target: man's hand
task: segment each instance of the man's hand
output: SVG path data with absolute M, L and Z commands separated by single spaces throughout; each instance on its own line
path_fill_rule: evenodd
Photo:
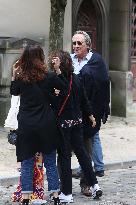
M 92 124 L 92 127 L 95 127 L 96 125 L 96 121 L 93 115 L 92 115 L 90 116 L 89 117 L 89 118 Z

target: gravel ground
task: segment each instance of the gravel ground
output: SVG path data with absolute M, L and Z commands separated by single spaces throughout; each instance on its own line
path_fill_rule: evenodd
M 134 168 L 125 169 L 111 170 L 106 171 L 106 175 L 102 178 L 99 178 L 99 183 L 101 186 L 103 190 L 103 195 L 101 199 L 99 200 L 94 200 L 91 198 L 86 197 L 82 195 L 81 196 L 79 185 L 79 179 L 73 179 L 73 191 L 74 201 L 73 205 L 136 205 L 136 167 L 132 167 Z M 12 203 L 10 199 L 10 197 L 12 193 L 15 189 L 16 185 L 12 186 L 0 186 L 0 205 L 17 205 L 20 203 Z M 45 181 L 45 188 L 47 187 L 47 183 Z M 49 204 L 51 205 L 51 203 L 47 203 Z

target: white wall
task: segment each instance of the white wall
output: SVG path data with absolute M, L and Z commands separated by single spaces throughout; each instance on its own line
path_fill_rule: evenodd
M 45 47 L 48 47 L 49 28 L 50 16 L 50 0 L 0 0 L 0 36 L 17 37 L 24 38 L 22 37 L 35 38 L 40 38 L 44 37 L 45 39 Z M 70 49 L 71 35 L 71 0 L 68 0 L 68 2 L 66 8 L 65 18 L 64 33 L 64 45 L 65 49 Z
M 0 0 L 0 36 L 15 36 L 19 37 L 30 36 L 44 36 L 48 34 L 49 28 L 50 7 L 50 1 L 48 0 Z

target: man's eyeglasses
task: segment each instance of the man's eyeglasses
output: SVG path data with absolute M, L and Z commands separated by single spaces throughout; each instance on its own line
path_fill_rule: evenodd
M 75 46 L 76 44 L 80 46 L 83 44 L 81 41 L 75 41 L 71 43 Z

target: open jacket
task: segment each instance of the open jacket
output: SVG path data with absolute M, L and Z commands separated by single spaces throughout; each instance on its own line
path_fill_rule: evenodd
M 109 112 L 110 92 L 110 86 L 108 72 L 105 64 L 102 58 L 99 54 L 95 52 L 92 56 L 88 63 L 84 65 L 80 72 L 79 77 L 81 80 L 85 88 L 87 95 L 88 98 L 92 107 L 92 112 L 94 116 L 96 119 L 96 123 L 97 123 L 95 128 L 92 128 L 89 123 L 89 122 L 85 112 L 83 115 L 84 133 L 84 136 L 89 137 L 95 136 L 93 135 L 100 130 L 101 122 L 102 119 L 106 121 L 107 116 L 108 118 Z

